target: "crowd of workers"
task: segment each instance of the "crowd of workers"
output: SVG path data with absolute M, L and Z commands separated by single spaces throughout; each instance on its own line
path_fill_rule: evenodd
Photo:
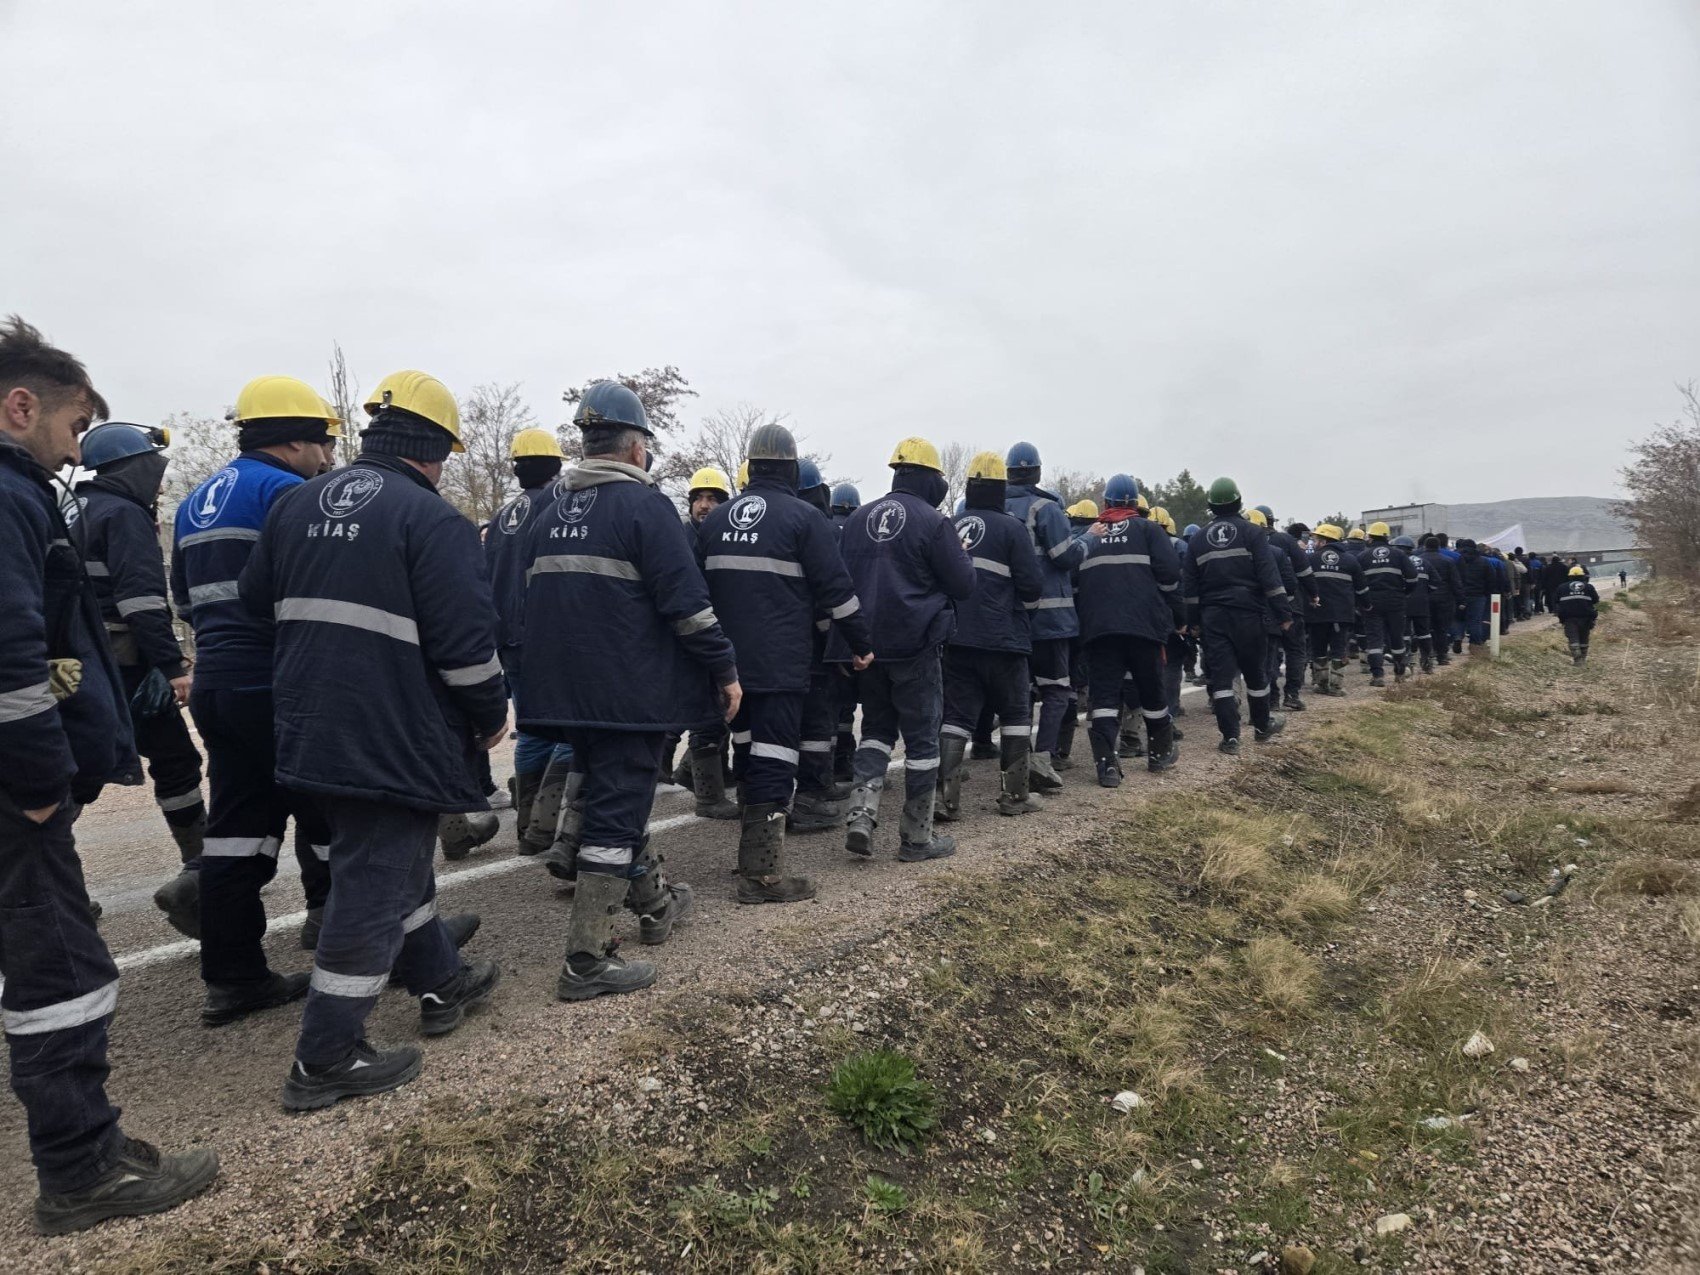
M 574 888 L 558 997 L 576 1001 L 649 987 L 656 966 L 616 953 L 615 917 L 629 908 L 643 945 L 661 945 L 692 909 L 691 887 L 668 874 L 646 830 L 658 785 L 669 774 L 691 785 L 699 816 L 739 821 L 737 901 L 789 904 L 816 894 L 788 856 L 788 836 L 836 830 L 850 856 L 872 857 L 882 816 L 896 819 L 899 862 L 950 856 L 968 757 L 997 757 L 997 813 L 1018 817 L 1063 788 L 1082 709 L 1097 783 L 1116 788 L 1130 757 L 1161 773 L 1178 759 L 1183 678 L 1206 687 L 1222 752 L 1240 751 L 1242 694 L 1256 742 L 1273 739 L 1305 690 L 1339 696 L 1348 659 L 1361 649 L 1373 686 L 1430 669 L 1486 638 L 1491 596 L 1513 600 L 1501 617 L 1557 608 L 1580 662 L 1597 598 L 1582 566 L 1326 523 L 1280 527 L 1225 477 L 1208 489 L 1209 521 L 1182 530 L 1123 473 L 1068 509 L 1042 486 L 1041 454 L 1029 443 L 974 456 L 953 518 L 938 449 L 920 437 L 896 444 L 890 491 L 865 502 L 848 483 L 831 490 L 782 425 L 757 428 L 738 479 L 708 468 L 691 478 L 685 518 L 650 475 L 655 437 L 638 396 L 618 382 L 594 383 L 577 406 L 583 458 L 569 467 L 553 433 L 525 430 L 513 442 L 517 494 L 479 529 L 436 494 L 444 462 L 462 445 L 456 399 L 437 379 L 412 370 L 385 378 L 369 398 L 358 460 L 333 468 L 343 421 L 309 385 L 280 375 L 250 381 L 236 400 L 232 459 L 176 507 L 167 570 L 155 522 L 169 439 L 162 430 L 111 422 L 82 365 L 15 318 L 0 331 L 0 594 L 0 827 L 0 1008 L 41 1189 L 34 1219 L 46 1234 L 170 1207 L 205 1187 L 218 1168 L 211 1150 L 166 1155 L 124 1134 L 105 1092 L 107 1031 L 119 983 L 74 852 L 73 821 L 107 784 L 140 783 L 139 753 L 183 865 L 155 896 L 170 924 L 198 941 L 208 1027 L 305 998 L 282 1105 L 300 1111 L 399 1087 L 421 1071 L 420 1049 L 371 1045 L 364 1022 L 390 981 L 419 998 L 423 1035 L 452 1032 L 498 985 L 497 963 L 461 956 L 479 918 L 437 913 L 434 850 L 461 858 L 496 832 L 488 751 L 517 725 L 512 788 L 520 848 Z M 307 910 L 311 973 L 279 973 L 267 963 L 263 900 L 291 820 Z M 77 462 L 92 475 L 63 501 L 52 475 Z M 178 645 L 172 607 L 193 628 L 193 662 Z

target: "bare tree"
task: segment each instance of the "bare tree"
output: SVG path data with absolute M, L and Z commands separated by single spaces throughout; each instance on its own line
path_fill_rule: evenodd
M 944 445 L 940 450 L 940 461 L 948 486 L 944 509 L 948 513 L 954 511 L 956 501 L 965 495 L 968 463 L 980 449 L 970 444 L 953 441 Z
M 748 455 L 749 441 L 756 429 L 766 424 L 784 424 L 786 417 L 748 404 L 740 404 L 734 407 L 719 410 L 703 418 L 690 438 L 681 444 L 673 457 L 687 474 L 705 466 L 715 466 L 734 479 L 739 466 Z
M 358 454 L 362 414 L 359 402 L 359 382 L 349 373 L 340 343 L 333 340 L 333 354 L 329 362 L 329 390 L 327 397 L 342 420 L 342 435 L 338 449 L 341 464 L 349 464 Z
M 462 442 L 466 451 L 452 455 L 445 464 L 438 491 L 474 522 L 484 523 L 502 506 L 511 478 L 511 445 L 517 432 L 537 425 L 533 413 L 521 398 L 518 382 L 505 384 L 481 383 L 460 404 Z
M 201 416 L 182 410 L 164 419 L 161 424 L 171 432 L 171 442 L 167 455 L 170 462 L 163 483 L 160 502 L 161 522 L 168 525 L 171 512 L 194 489 L 233 460 L 236 454 L 236 428 L 233 422 L 221 417 Z
M 1043 487 L 1058 497 L 1062 505 L 1066 508 L 1082 500 L 1091 500 L 1102 506 L 1104 479 L 1078 471 L 1066 470 L 1047 475 Z
M 1700 392 L 1692 381 L 1677 388 L 1682 398 L 1682 418 L 1660 426 L 1632 448 L 1632 462 L 1620 472 L 1630 497 L 1615 508 L 1617 513 L 1634 524 L 1638 545 L 1646 549 L 1656 574 L 1691 580 L 1700 577 Z
M 681 399 L 698 396 L 677 368 L 668 364 L 660 368 L 647 368 L 637 374 L 620 374 L 610 378 L 597 378 L 563 392 L 563 399 L 569 405 L 577 405 L 588 386 L 600 380 L 614 379 L 634 391 L 642 403 L 650 426 L 657 436 L 654 449 L 657 455 L 656 477 L 659 482 L 675 484 L 688 478 L 691 469 L 685 461 L 668 455 L 675 450 L 675 440 L 682 427 L 677 413 Z M 582 456 L 580 431 L 564 426 L 560 431 L 563 448 L 570 460 Z

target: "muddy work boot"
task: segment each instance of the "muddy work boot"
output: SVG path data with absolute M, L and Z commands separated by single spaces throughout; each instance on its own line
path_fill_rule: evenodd
M 1256 742 L 1261 743 L 1267 742 L 1283 731 L 1286 724 L 1283 714 L 1272 713 L 1266 723 L 1261 726 L 1254 726 L 1254 738 Z
M 205 809 L 203 805 L 191 821 L 181 826 L 167 825 L 179 850 L 182 867 L 179 873 L 154 893 L 153 902 L 164 913 L 169 925 L 186 937 L 198 939 L 200 934 L 198 861 L 203 851 L 206 826 Z
M 500 979 L 501 969 L 495 960 L 481 960 L 465 965 L 443 985 L 420 996 L 422 1034 L 429 1036 L 444 1035 L 456 1029 L 464 1020 L 467 1010 L 488 1001 Z
M 1160 773 L 1172 767 L 1178 759 L 1177 741 L 1182 733 L 1174 727 L 1172 719 L 1165 717 L 1161 719 L 1147 719 L 1148 745 L 1147 768 L 1150 773 Z
M 685 883 L 669 883 L 661 871 L 662 858 L 651 851 L 647 838 L 634 857 L 633 872 L 625 902 L 639 919 L 641 944 L 655 946 L 666 943 L 676 925 L 691 912 L 694 902 L 693 891 Z
M 287 1004 L 307 995 L 310 976 L 306 973 L 280 974 L 273 972 L 266 979 L 252 983 L 222 984 L 209 983 L 200 1017 L 204 1026 L 213 1027 L 227 1025 L 251 1014 Z
M 1029 784 L 1032 791 L 1042 795 L 1047 795 L 1059 792 L 1064 788 L 1064 784 L 1057 772 L 1053 758 L 1048 754 L 1037 751 L 1029 751 Z
M 858 785 L 852 790 L 850 811 L 847 823 L 846 849 L 848 853 L 865 858 L 873 855 L 872 837 L 878 825 L 878 814 L 884 783 L 883 776 L 873 781 Z
M 466 858 L 472 850 L 491 840 L 498 833 L 500 825 L 498 815 L 491 811 L 446 814 L 439 819 L 438 835 L 445 860 L 456 861 Z
M 936 788 L 930 783 L 925 789 L 907 797 L 900 825 L 899 861 L 910 863 L 946 857 L 955 854 L 956 846 L 953 838 L 935 833 L 933 826 L 936 796 Z
M 568 951 L 556 987 L 557 998 L 566 1001 L 588 1000 L 602 995 L 630 993 L 651 986 L 657 977 L 656 966 L 644 961 L 625 961 L 612 955 L 614 918 L 627 901 L 629 879 L 601 872 L 586 872 L 578 883 L 569 924 Z
M 787 829 L 791 833 L 801 835 L 842 828 L 845 822 L 843 811 L 837 800 L 823 794 L 799 792 L 794 798 L 793 805 L 785 820 Z
M 287 1111 L 304 1111 L 327 1107 L 344 1098 L 375 1095 L 396 1089 L 418 1077 L 424 1056 L 417 1047 L 405 1046 L 380 1051 L 362 1039 L 347 1057 L 336 1063 L 310 1067 L 297 1060 L 293 1061 L 282 1092 L 282 1104 Z
M 544 772 L 540 771 L 522 775 L 517 774 L 509 780 L 509 790 L 513 807 L 516 812 L 516 827 L 523 853 L 523 838 L 529 824 L 534 803 Z
M 784 809 L 776 803 L 758 803 L 746 807 L 743 813 L 738 856 L 737 902 L 745 904 L 787 903 L 812 899 L 816 893 L 815 883 L 807 876 L 787 876 L 784 844 L 786 832 Z
M 567 779 L 563 794 L 553 841 L 542 855 L 542 861 L 549 874 L 568 883 L 577 879 L 577 854 L 580 847 L 584 808 L 582 796 L 583 773 L 573 772 Z
M 34 1225 L 39 1234 L 53 1236 L 83 1230 L 113 1218 L 155 1214 L 169 1210 L 202 1192 L 214 1179 L 218 1170 L 217 1154 L 208 1148 L 164 1156 L 149 1143 L 121 1135 L 112 1164 L 91 1184 L 75 1192 L 39 1195 L 34 1206 Z
M 1044 807 L 1030 793 L 1031 735 L 1012 735 L 1006 732 L 1001 741 L 1001 790 L 996 802 L 998 814 L 1014 816 L 1041 811 Z
M 695 812 L 700 818 L 723 820 L 738 819 L 740 811 L 739 802 L 727 798 L 725 780 L 720 761 L 719 747 L 692 751 L 692 784 L 695 797 Z
M 936 817 L 944 821 L 957 821 L 960 817 L 963 770 L 969 740 L 962 736 L 952 733 L 942 733 L 940 740 L 940 760 Z
M 548 850 L 554 841 L 566 792 L 573 774 L 569 762 L 552 757 L 540 777 L 530 808 L 529 818 L 521 825 L 518 853 L 525 856 L 538 855 Z

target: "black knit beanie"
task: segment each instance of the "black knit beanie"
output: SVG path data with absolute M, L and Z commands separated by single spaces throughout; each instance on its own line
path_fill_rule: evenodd
M 271 418 L 242 423 L 238 428 L 238 450 L 246 451 L 298 441 L 322 444 L 329 441 L 328 425 L 325 420 L 312 418 Z
M 361 435 L 362 454 L 388 455 L 428 464 L 444 462 L 450 454 L 454 440 L 448 431 L 416 414 L 392 407 L 381 408 Z
M 528 490 L 544 485 L 558 476 L 564 463 L 558 458 L 543 456 L 522 456 L 514 459 L 512 463 L 513 471 L 522 488 Z

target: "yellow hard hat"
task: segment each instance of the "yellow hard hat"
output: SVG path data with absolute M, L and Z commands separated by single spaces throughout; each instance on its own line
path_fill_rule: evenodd
M 1245 512 L 1246 519 L 1254 525 L 1267 528 L 1267 519 L 1261 511 L 1255 508 L 1253 508 Z
M 516 433 L 510 446 L 510 459 L 518 459 L 524 457 L 543 457 L 564 460 L 564 454 L 554 431 L 541 428 L 529 428 Z
M 1143 494 L 1139 494 L 1136 498 L 1136 507 L 1141 511 L 1149 512 L 1150 508 L 1149 502 Z
M 1584 567 L 1578 564 L 1571 567 L 1568 573 L 1569 577 L 1585 577 L 1587 573 Z
M 1096 520 L 1100 514 L 1100 510 L 1097 504 L 1089 499 L 1084 499 L 1067 508 L 1067 515 L 1072 518 Z
M 1337 542 L 1342 539 L 1342 529 L 1335 524 L 1323 523 L 1313 528 L 1313 535 L 1320 539 Z
M 1153 506 L 1149 512 L 1149 519 L 1164 527 L 1172 536 L 1174 533 L 1174 521 L 1164 506 Z
M 747 459 L 740 463 L 737 474 L 737 486 L 740 492 L 748 487 L 750 479 L 750 465 Z
M 326 415 L 327 433 L 330 438 L 339 439 L 343 436 L 341 427 L 344 422 L 333 406 L 321 396 L 320 400 L 323 405 Z
M 231 418 L 238 424 L 271 419 L 304 419 L 325 421 L 332 434 L 340 421 L 335 412 L 319 394 L 304 382 L 293 377 L 281 375 L 268 375 L 255 378 L 246 384 L 239 393 Z
M 930 469 L 942 473 L 942 464 L 937 447 L 927 440 L 917 437 L 909 437 L 900 441 L 895 448 L 889 463 L 893 467 L 901 465 L 911 465 Z
M 1391 534 L 1390 529 L 1387 523 L 1381 521 L 1377 521 L 1369 525 L 1368 530 L 1368 535 L 1372 537 L 1386 538 Z
M 387 406 L 408 412 L 444 429 L 453 439 L 452 452 L 464 452 L 460 434 L 460 420 L 458 404 L 446 386 L 439 380 L 423 372 L 409 370 L 391 374 L 382 380 L 364 405 L 366 412 L 374 415 L 382 408 Z
M 693 493 L 700 490 L 720 491 L 729 499 L 732 495 L 731 483 L 723 471 L 715 467 L 702 467 L 691 475 L 686 493 Z
M 1348 539 L 1355 540 L 1360 540 L 1365 539 L 1365 533 L 1363 527 L 1353 527 L 1347 536 Z
M 978 479 L 1007 481 L 1007 468 L 1003 457 L 993 451 L 984 451 L 975 455 L 969 462 L 966 474 L 967 479 Z

